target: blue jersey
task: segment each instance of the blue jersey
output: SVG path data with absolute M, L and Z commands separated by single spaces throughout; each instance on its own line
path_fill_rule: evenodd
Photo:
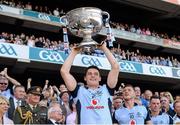
M 155 116 L 150 116 L 151 118 L 151 122 L 152 120 L 153 125 L 166 124 L 172 124 L 172 120 L 168 114 L 166 113 L 159 113 L 159 115 Z
M 108 87 L 105 85 L 103 85 L 94 90 L 88 88 L 83 86 L 77 86 L 75 90 L 72 93 L 72 95 L 76 104 L 77 111 L 78 117 L 78 124 L 112 124 L 112 114 L 111 116 L 112 100 L 113 90 Z
M 125 104 L 122 104 L 124 105 L 117 110 L 115 112 L 113 116 L 113 122 L 116 123 L 123 125 L 124 124 L 134 125 L 139 124 L 145 124 L 145 121 L 150 121 L 150 118 L 148 114 L 147 109 L 143 106 L 142 106 L 135 104 L 133 108 L 131 109 L 126 108 Z
M 180 123 L 180 116 L 179 116 L 176 114 L 173 118 L 173 124 L 177 124 Z

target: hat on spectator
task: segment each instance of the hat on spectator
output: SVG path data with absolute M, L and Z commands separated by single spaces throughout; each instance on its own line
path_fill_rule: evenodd
M 2 75 L 0 73 L 0 83 L 7 83 L 8 85 L 8 79 Z
M 42 94 L 42 88 L 39 86 L 34 86 L 32 87 L 27 90 L 27 94 L 31 94 L 40 95 Z

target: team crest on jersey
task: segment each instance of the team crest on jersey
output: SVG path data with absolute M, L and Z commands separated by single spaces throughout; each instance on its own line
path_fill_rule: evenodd
M 99 102 L 97 99 L 93 99 L 92 98 L 91 103 L 93 106 L 97 106 Z
M 142 117 L 142 114 L 139 112 L 137 112 L 137 117 Z

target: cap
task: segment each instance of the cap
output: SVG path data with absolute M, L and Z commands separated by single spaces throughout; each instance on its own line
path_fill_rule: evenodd
M 42 93 L 42 88 L 39 86 L 34 86 L 32 87 L 27 90 L 27 94 L 30 94 L 28 93 L 32 94 L 41 95 Z
M 0 76 L 0 83 L 7 83 L 8 85 L 8 79 L 5 77 L 1 75 Z

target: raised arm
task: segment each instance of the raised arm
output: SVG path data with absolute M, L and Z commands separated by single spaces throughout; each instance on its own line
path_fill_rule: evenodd
M 60 70 L 61 75 L 69 91 L 73 91 L 75 88 L 77 84 L 77 82 L 73 76 L 71 75 L 73 74 L 70 74 L 71 65 L 72 65 L 75 57 L 78 53 L 79 51 L 78 49 L 72 48 L 72 50 L 70 54 L 65 61 Z
M 119 69 L 119 65 L 115 58 L 108 48 L 107 49 L 105 41 L 102 45 L 102 46 L 99 47 L 105 54 L 111 66 L 111 69 L 108 75 L 107 80 L 107 85 L 111 88 L 115 88 L 116 85 L 118 80 L 118 76 L 120 71 Z
M 20 83 L 16 80 L 8 75 L 7 72 L 7 68 L 5 68 L 4 71 L 4 75 L 8 80 L 9 81 L 14 85 L 16 86 L 17 85 L 21 85 L 21 83 Z

